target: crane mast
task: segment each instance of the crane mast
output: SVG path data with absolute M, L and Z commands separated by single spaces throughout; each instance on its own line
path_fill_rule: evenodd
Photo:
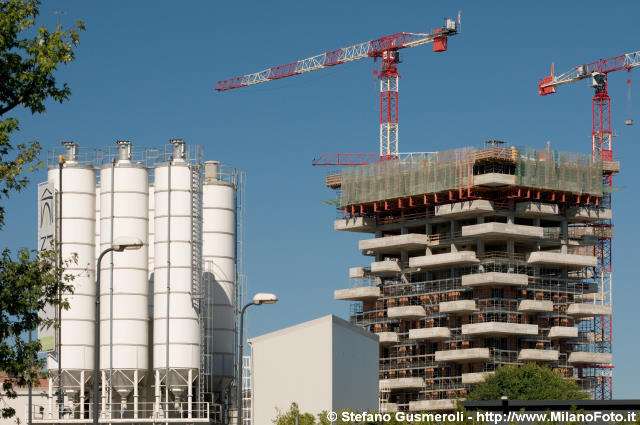
M 609 163 L 613 163 L 613 135 L 611 127 L 611 101 L 608 91 L 608 73 L 620 70 L 630 71 L 640 65 L 640 50 L 611 58 L 599 60 L 591 63 L 573 67 L 571 70 L 559 75 L 554 75 L 552 64 L 551 74 L 538 81 L 538 91 L 541 96 L 555 93 L 558 86 L 590 78 L 594 94 L 592 101 L 592 120 L 591 145 L 593 158 Z M 611 220 L 602 220 L 591 225 L 594 229 L 598 241 L 593 250 L 598 262 L 594 272 L 604 301 L 611 303 L 612 287 L 612 266 L 611 231 L 613 226 Z M 604 400 L 612 398 L 612 364 L 593 364 L 586 367 L 579 373 L 592 376 L 597 382 L 593 390 L 593 398 Z M 612 353 L 612 320 L 610 315 L 594 317 L 593 328 L 587 330 L 594 333 L 595 352 Z M 611 209 L 611 189 L 603 193 L 601 206 Z M 612 186 L 613 172 L 603 174 L 603 186 Z
M 219 81 L 214 88 L 218 91 L 224 91 L 272 81 L 334 66 L 366 58 L 381 59 L 382 64 L 378 77 L 380 81 L 380 119 L 379 150 L 378 154 L 367 153 L 335 154 L 326 154 L 314 161 L 314 165 L 348 165 L 360 164 L 398 158 L 398 79 L 399 50 L 432 43 L 434 52 L 442 52 L 447 50 L 447 38 L 459 32 L 460 14 L 457 21 L 446 19 L 442 27 L 428 33 L 397 33 L 355 45 L 327 52 L 304 59 L 273 67 L 254 73 Z

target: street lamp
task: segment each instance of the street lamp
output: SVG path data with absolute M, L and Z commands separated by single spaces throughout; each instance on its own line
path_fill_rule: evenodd
M 113 251 L 117 252 L 121 252 L 125 250 L 136 250 L 142 247 L 143 243 L 140 239 L 132 237 L 119 237 L 114 240 L 112 246 L 102 251 L 97 260 L 96 273 L 95 304 L 95 322 L 94 327 L 95 331 L 94 354 L 94 370 L 93 391 L 94 395 L 93 402 L 93 424 L 98 425 L 98 395 L 99 387 L 98 382 L 100 351 L 100 326 L 99 322 L 100 316 L 100 267 L 103 257 L 108 253 Z
M 243 326 L 244 314 L 247 308 L 252 305 L 275 304 L 278 300 L 276 295 L 268 293 L 258 293 L 254 295 L 252 302 L 246 304 L 240 311 L 239 342 L 237 365 L 237 377 L 236 388 L 237 392 L 236 396 L 237 416 L 237 424 L 240 425 L 242 424 L 242 377 L 243 346 Z

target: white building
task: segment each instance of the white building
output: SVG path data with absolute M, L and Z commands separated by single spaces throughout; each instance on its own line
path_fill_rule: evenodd
M 372 411 L 378 409 L 378 337 L 335 316 L 329 315 L 317 319 L 250 339 L 252 353 L 253 413 L 252 417 L 255 424 L 269 424 L 277 415 L 276 408 L 286 411 L 292 402 L 298 403 L 301 411 L 316 414 L 322 411 L 337 411 L 342 409 Z

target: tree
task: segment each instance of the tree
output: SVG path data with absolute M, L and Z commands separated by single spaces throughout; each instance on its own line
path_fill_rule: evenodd
M 44 164 L 36 159 L 42 147 L 35 141 L 13 143 L 10 137 L 20 128 L 18 119 L 6 115 L 18 108 L 23 108 L 36 115 L 46 112 L 45 101 L 52 100 L 61 103 L 68 99 L 71 93 L 68 86 L 57 82 L 54 74 L 59 65 L 74 61 L 74 49 L 79 41 L 79 33 L 85 28 L 81 20 L 73 27 L 65 30 L 59 23 L 53 32 L 42 26 L 35 27 L 40 5 L 39 0 L 0 0 L 0 231 L 5 223 L 5 207 L 3 203 L 12 193 L 23 190 L 29 183 L 27 173 Z M 3 249 L 0 255 L 0 368 L 7 372 L 11 378 L 4 382 L 0 396 L 15 397 L 14 385 L 27 385 L 42 376 L 42 362 L 38 361 L 37 354 L 41 347 L 39 343 L 26 340 L 25 333 L 41 326 L 50 326 L 54 324 L 52 319 L 45 319 L 37 314 L 47 304 L 69 308 L 66 299 L 59 299 L 58 294 L 71 292 L 71 277 L 62 273 L 67 263 L 55 264 L 56 251 L 37 253 L 23 248 L 19 250 L 15 261 L 8 249 Z M 16 413 L 11 408 L 2 408 L 2 418 L 11 417 Z
M 563 378 L 561 374 L 553 371 L 545 366 L 539 366 L 534 363 L 527 363 L 518 367 L 502 366 L 497 369 L 494 374 L 489 375 L 483 382 L 476 384 L 467 399 L 472 400 L 499 400 L 502 396 L 506 396 L 511 400 L 557 400 L 586 399 L 590 397 L 586 392 L 580 391 L 578 385 L 572 380 Z
M 298 405 L 296 402 L 292 402 L 288 411 L 284 412 L 276 407 L 277 415 L 272 422 L 276 425 L 328 425 L 331 423 L 327 418 L 327 412 L 323 411 L 317 415 L 317 420 L 311 413 L 301 413 Z M 298 422 L 296 422 L 296 417 L 298 418 Z

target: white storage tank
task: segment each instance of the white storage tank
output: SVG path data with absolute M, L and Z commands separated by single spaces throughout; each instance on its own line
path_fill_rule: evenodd
M 74 275 L 74 279 L 70 284 L 74 286 L 74 293 L 66 296 L 69 302 L 69 310 L 62 310 L 60 325 L 61 335 L 60 353 L 61 367 L 64 373 L 63 382 L 67 395 L 71 396 L 81 388 L 82 377 L 87 381 L 92 374 L 94 365 L 95 263 L 94 257 L 95 251 L 95 186 L 96 172 L 92 166 L 83 166 L 78 163 L 78 145 L 72 142 L 64 142 L 66 161 L 62 169 L 61 223 L 62 231 L 60 235 L 59 221 L 55 222 L 63 260 L 70 259 L 73 254 L 77 254 L 77 264 L 70 263 L 65 272 Z M 54 184 L 55 189 L 60 193 L 59 168 L 55 166 L 48 169 L 48 181 Z
M 124 141 L 118 142 L 118 158 L 113 164 L 102 166 L 100 178 L 100 214 L 101 222 L 100 239 L 101 251 L 111 246 L 112 241 L 120 237 L 137 238 L 144 242 L 141 249 L 107 254 L 101 263 L 100 356 L 100 368 L 107 379 L 112 374 L 112 387 L 120 395 L 123 405 L 132 389 L 143 379 L 148 366 L 148 171 L 142 164 L 133 164 L 131 160 L 131 143 Z
M 197 378 L 200 361 L 200 337 L 198 315 L 193 303 L 191 291 L 192 287 L 192 204 L 191 200 L 192 168 L 184 158 L 184 141 L 174 139 L 172 159 L 156 165 L 154 173 L 154 238 L 155 242 L 154 279 L 154 290 L 153 367 L 156 371 L 156 379 L 160 378 L 166 385 L 166 374 L 169 370 L 168 387 L 176 401 L 181 399 L 183 395 L 189 394 L 192 383 Z
M 212 331 L 213 371 L 214 390 L 221 395 L 234 375 L 234 320 L 236 296 L 236 218 L 237 171 L 233 168 L 221 165 L 215 161 L 206 161 L 205 166 L 205 178 L 203 188 L 203 255 L 204 275 L 203 284 L 210 285 L 207 292 L 213 295 L 213 327 Z

